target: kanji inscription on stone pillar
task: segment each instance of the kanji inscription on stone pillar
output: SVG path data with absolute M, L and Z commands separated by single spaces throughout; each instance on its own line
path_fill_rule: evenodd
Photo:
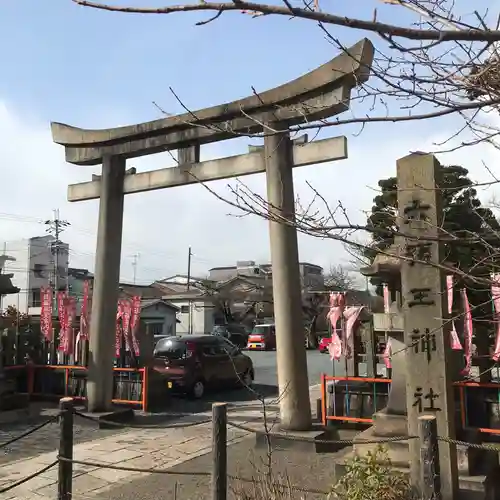
M 404 234 L 402 254 L 401 270 L 407 370 L 406 383 L 408 430 L 410 436 L 418 436 L 418 416 L 429 413 L 437 416 L 438 436 L 455 438 L 454 403 L 450 333 L 450 326 L 446 319 L 447 314 L 445 286 L 445 274 L 438 266 L 444 262 L 442 246 L 438 241 L 442 219 L 441 194 L 435 187 L 440 171 L 440 164 L 432 154 L 412 154 L 397 161 L 399 231 Z M 442 500 L 453 500 L 458 492 L 458 480 L 456 446 L 440 440 L 439 449 Z M 412 439 L 410 443 L 411 484 L 419 485 L 420 469 L 419 439 Z

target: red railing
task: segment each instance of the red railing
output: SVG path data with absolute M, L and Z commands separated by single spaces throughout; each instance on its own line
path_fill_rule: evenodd
M 352 377 L 330 376 L 322 374 L 321 377 L 321 396 L 322 418 L 322 423 L 326 426 L 328 420 L 344 421 L 347 422 L 369 424 L 373 422 L 373 418 L 361 417 L 356 417 L 348 415 L 328 415 L 327 408 L 327 384 L 329 381 L 336 382 L 362 382 L 372 384 L 373 402 L 376 411 L 377 392 L 376 385 L 380 383 L 385 384 L 390 384 L 392 379 L 360 377 Z M 335 402 L 335 384 L 333 397 Z M 349 390 L 347 387 L 346 391 L 348 395 Z
M 321 379 L 321 405 L 322 413 L 321 417 L 322 423 L 326 426 L 328 421 L 339 421 L 369 424 L 373 422 L 372 418 L 352 416 L 348 414 L 340 414 L 328 415 L 327 406 L 328 402 L 327 387 L 327 382 L 364 382 L 372 385 L 373 401 L 376 406 L 377 396 L 381 392 L 376 389 L 377 384 L 390 384 L 393 380 L 382 378 L 352 377 L 329 376 L 322 374 Z M 484 433 L 500 435 L 500 427 L 496 428 L 472 425 L 469 421 L 467 398 L 469 389 L 478 389 L 496 391 L 496 401 L 495 403 L 498 407 L 498 418 L 500 423 L 500 382 L 483 383 L 468 381 L 460 381 L 453 384 L 458 389 L 458 397 L 460 417 L 460 424 L 463 429 L 471 428 Z M 343 390 L 342 384 L 334 384 L 334 391 L 332 396 L 335 402 L 336 391 Z M 350 391 L 356 395 L 356 389 L 345 387 L 344 396 Z M 484 409 L 486 412 L 486 405 Z
M 83 401 L 87 398 L 83 395 L 72 394 L 71 385 L 71 373 L 74 371 L 87 372 L 87 367 L 76 365 L 37 365 L 28 363 L 24 365 L 5 367 L 5 370 L 11 371 L 16 370 L 26 370 L 27 378 L 27 394 L 31 396 L 40 397 L 60 397 L 70 396 L 77 400 Z M 140 377 L 140 388 L 139 392 L 140 396 L 138 399 L 132 399 L 116 398 L 111 401 L 116 404 L 139 406 L 143 411 L 147 411 L 148 405 L 148 376 L 147 369 L 143 368 L 121 368 L 113 368 L 114 374 L 138 374 Z M 37 389 L 37 376 L 44 371 L 63 371 L 64 375 L 63 394 L 48 392 Z

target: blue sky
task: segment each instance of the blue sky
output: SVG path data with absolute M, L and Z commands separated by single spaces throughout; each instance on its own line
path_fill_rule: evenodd
M 130 15 L 97 11 L 77 6 L 69 0 L 3 0 L 0 6 L 0 54 L 3 68 L 0 86 L 0 172 L 5 180 L 1 213 L 14 214 L 14 218 L 0 215 L 0 241 L 36 235 L 44 229 L 35 221 L 51 216 L 51 209 L 59 208 L 62 216 L 73 223 L 66 236 L 72 247 L 72 264 L 93 268 L 98 203 L 69 204 L 66 200 L 66 184 L 87 180 L 100 169 L 65 165 L 62 148 L 51 143 L 49 121 L 59 121 L 82 127 L 101 128 L 154 119 L 161 116 L 153 101 L 172 114 L 183 110 L 169 90 L 171 86 L 189 108 L 196 109 L 250 95 L 252 85 L 259 91 L 278 85 L 318 66 L 338 54 L 313 22 L 269 17 L 255 18 L 237 13 L 227 13 L 209 25 L 197 27 L 193 23 L 209 16 L 200 13 L 163 16 Z M 122 277 L 131 277 L 131 254 L 140 252 L 138 277 L 145 282 L 161 276 L 185 271 L 187 246 L 193 246 L 195 271 L 203 275 L 208 268 L 244 259 L 268 260 L 267 222 L 257 219 L 228 217 L 231 209 L 198 186 L 132 196 L 126 202 Z M 303 199 L 312 196 L 305 187 L 306 180 L 323 189 L 330 201 L 342 199 L 354 218 L 363 219 L 363 210 L 369 210 L 378 178 L 394 174 L 396 159 L 441 137 L 444 128 L 456 125 L 450 122 L 374 127 L 353 138 L 350 129 L 325 131 L 323 136 L 348 134 L 350 159 L 334 164 L 311 167 L 295 172 L 296 190 Z M 341 3 L 344 15 L 370 17 L 374 5 L 386 22 L 407 24 L 412 18 L 411 13 L 374 1 Z M 301 258 L 326 266 L 346 259 L 340 247 L 331 242 L 300 238 Z M 249 141 L 225 141 L 202 150 L 204 157 L 218 157 L 244 151 Z M 331 31 L 348 46 L 367 34 L 335 26 Z M 140 169 L 159 168 L 171 163 L 166 155 L 131 162 Z M 454 158 L 476 163 L 476 177 L 481 175 L 480 158 L 495 158 L 490 150 L 481 155 L 464 153 Z M 247 181 L 257 192 L 265 189 L 263 175 Z M 163 5 L 169 0 L 134 1 L 136 5 Z M 227 194 L 226 182 L 214 183 L 214 189 Z M 368 37 L 378 44 L 374 34 Z

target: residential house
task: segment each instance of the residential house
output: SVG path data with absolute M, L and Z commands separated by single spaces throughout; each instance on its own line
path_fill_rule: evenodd
M 197 334 L 210 333 L 214 325 L 214 316 L 216 296 L 216 291 L 209 286 L 204 286 L 200 283 L 187 285 L 182 283 L 163 281 L 157 282 L 153 285 L 162 290 L 163 299 L 179 308 L 177 329 L 177 333 L 181 335 L 186 334 Z
M 121 283 L 119 289 L 119 298 L 127 298 L 136 295 L 141 296 L 141 321 L 147 325 L 148 331 L 155 335 L 175 335 L 177 322 L 176 318 L 179 308 L 167 301 L 162 300 L 163 291 L 152 285 L 138 285 Z M 68 273 L 68 287 L 70 295 L 76 296 L 77 302 L 77 317 L 80 313 L 83 296 L 83 289 L 85 280 L 89 282 L 89 298 L 92 298 L 94 275 L 86 269 L 69 268 Z
M 174 335 L 178 334 L 177 329 L 177 325 L 178 321 L 176 316 L 180 308 L 171 303 L 162 299 L 145 299 L 141 301 L 141 322 L 146 325 L 146 330 L 149 334 L 156 335 Z
M 18 308 L 19 312 L 34 316 L 40 315 L 41 305 L 41 288 L 45 286 L 56 286 L 60 290 L 64 290 L 68 285 L 69 244 L 60 242 L 56 243 L 56 239 L 51 235 L 7 242 L 5 244 L 6 252 L 16 260 L 6 260 L 4 264 L 4 272 L 13 274 L 12 284 L 20 289 L 19 293 L 5 296 L 2 301 L 2 307 L 6 308 L 10 305 Z
M 229 311 L 233 321 L 248 323 L 250 324 L 258 318 L 273 317 L 273 298 L 272 281 L 269 275 L 263 275 L 251 276 L 239 275 L 225 281 L 218 282 L 216 286 L 219 303 L 224 306 L 216 309 L 214 321 L 218 324 L 223 324 L 231 321 L 227 316 Z M 223 309 L 228 307 L 230 311 Z
M 237 276 L 241 276 L 261 278 L 272 278 L 272 268 L 271 264 L 258 264 L 254 261 L 237 261 L 236 266 L 215 267 L 209 270 L 209 274 L 208 279 L 217 282 L 227 281 Z M 299 269 L 302 287 L 322 288 L 324 284 L 323 267 L 311 263 L 301 262 L 299 265 Z

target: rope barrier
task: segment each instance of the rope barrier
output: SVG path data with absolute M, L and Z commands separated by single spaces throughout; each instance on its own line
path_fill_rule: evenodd
M 207 472 L 196 472 L 178 471 L 174 471 L 167 469 L 145 468 L 136 468 L 109 464 L 91 461 L 85 461 L 73 459 L 69 459 L 64 457 L 58 456 L 58 461 L 100 468 L 123 471 L 145 473 L 152 473 L 170 475 L 193 476 L 210 476 L 211 474 Z
M 445 442 L 456 445 L 466 446 L 470 448 L 478 449 L 482 450 L 500 452 L 500 445 L 497 446 L 492 444 L 486 444 L 472 443 L 458 440 L 445 437 L 438 436 L 437 438 L 439 442 L 440 441 Z
M 241 424 L 233 423 L 235 422 L 227 421 L 228 425 L 235 428 L 251 433 L 257 434 L 258 433 L 264 433 L 266 436 L 300 442 L 307 442 L 321 444 L 343 444 L 347 445 L 360 444 L 380 444 L 418 439 L 418 436 L 396 436 L 371 440 L 355 441 L 352 439 L 346 439 L 330 440 L 318 439 L 302 436 L 292 436 L 284 434 L 275 433 L 256 430 Z
M 10 485 L 0 489 L 0 494 L 7 492 L 23 484 L 45 472 L 53 467 L 58 464 L 57 460 L 52 463 L 48 465 L 34 473 Z
M 59 414 L 55 415 L 57 416 L 52 417 L 40 424 L 17 436 L 7 441 L 0 444 L 0 449 L 6 447 L 11 444 L 28 436 L 41 429 L 51 423 L 55 421 L 59 418 Z
M 169 429 L 184 428 L 191 427 L 211 422 L 211 418 L 206 418 L 206 419 L 194 422 L 180 423 L 169 425 L 160 424 L 154 425 L 143 425 L 128 423 L 124 423 L 116 422 L 91 416 L 80 412 L 75 410 L 74 414 L 79 417 L 96 423 L 100 423 L 111 426 L 119 428 L 144 429 Z
M 59 461 L 72 463 L 74 464 L 106 469 L 130 472 L 144 473 L 149 474 L 158 474 L 169 475 L 205 477 L 211 476 L 211 472 L 191 471 L 177 471 L 170 469 L 146 468 L 140 468 L 121 466 L 91 461 L 86 461 L 74 459 L 66 459 L 68 458 L 58 456 Z M 299 491 L 301 492 L 319 494 L 327 494 L 330 493 L 323 490 L 305 488 L 295 485 L 268 481 L 270 485 L 280 488 Z M 267 480 L 260 480 L 256 478 L 248 478 L 232 475 L 227 475 L 228 479 L 255 484 L 268 482 Z

